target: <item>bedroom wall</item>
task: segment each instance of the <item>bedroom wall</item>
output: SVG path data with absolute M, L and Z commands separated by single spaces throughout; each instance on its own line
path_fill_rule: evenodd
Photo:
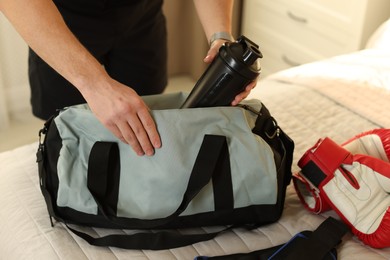
M 6 98 L 5 97 L 4 84 L 2 74 L 2 67 L 0 63 L 0 130 L 4 129 L 9 126 L 9 118 L 7 110 Z
M 29 91 L 27 75 L 27 46 L 21 38 L 15 31 L 10 24 L 0 12 L 0 92 L 0 129 L 9 125 L 9 119 L 11 116 L 16 117 L 24 115 L 25 113 L 29 111 Z
M 195 80 L 199 78 L 207 66 L 203 62 L 203 58 L 206 54 L 209 46 L 200 22 L 197 16 L 193 1 L 174 0 L 164 1 L 164 12 L 167 18 L 168 34 L 168 66 L 170 75 L 187 74 Z M 241 30 L 241 22 L 242 0 L 235 0 L 234 2 L 232 28 L 234 37 L 238 37 Z

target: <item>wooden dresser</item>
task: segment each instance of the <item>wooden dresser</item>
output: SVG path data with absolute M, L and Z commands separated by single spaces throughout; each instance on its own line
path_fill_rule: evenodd
M 264 57 L 261 62 L 262 66 L 262 77 L 283 69 L 345 53 L 356 51 L 364 47 L 369 37 L 381 23 L 390 17 L 390 0 L 244 0 L 243 5 L 242 34 L 259 44 Z

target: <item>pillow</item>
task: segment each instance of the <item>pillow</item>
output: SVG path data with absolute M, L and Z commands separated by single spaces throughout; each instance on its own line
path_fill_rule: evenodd
M 366 47 L 366 48 L 385 49 L 390 50 L 390 19 L 389 19 L 382 24 L 380 25 L 370 37 L 367 42 Z

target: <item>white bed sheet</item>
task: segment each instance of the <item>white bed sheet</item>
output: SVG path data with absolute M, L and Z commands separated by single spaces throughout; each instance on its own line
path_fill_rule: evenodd
M 212 240 L 176 249 L 156 251 L 144 250 L 126 250 L 115 248 L 102 248 L 91 246 L 81 239 L 71 234 L 59 223 L 55 223 L 55 228 L 51 227 L 45 203 L 39 189 L 37 167 L 35 161 L 36 143 L 0 154 L 0 259 L 76 259 L 192 259 L 198 255 L 220 255 L 251 251 L 276 245 L 286 242 L 295 234 L 304 230 L 313 230 L 329 215 L 335 216 L 333 212 L 322 215 L 315 215 L 305 210 L 298 199 L 291 184 L 288 189 L 284 212 L 281 218 L 278 222 L 249 231 L 237 229 L 219 236 Z M 389 55 L 372 51 L 365 51 L 329 60 L 296 68 L 280 73 L 261 81 L 259 85 L 251 94 L 251 98 L 258 98 L 264 102 L 285 132 L 295 141 L 295 148 L 293 170 L 298 170 L 296 163 L 300 156 L 321 137 L 328 136 L 341 143 L 358 133 L 378 127 L 390 127 L 390 120 L 381 110 L 390 111 L 387 106 L 390 100 L 389 90 L 382 90 L 389 87 Z M 349 232 L 338 248 L 339 259 L 390 259 L 390 248 L 378 250 L 364 245 Z M 86 228 L 83 230 L 92 234 L 101 235 L 105 234 L 107 230 Z M 199 232 L 206 232 L 213 228 L 193 229 Z M 360 93 L 357 97 L 349 94 Z M 350 66 L 354 66 L 355 70 L 350 70 Z M 358 104 L 352 102 L 358 98 Z

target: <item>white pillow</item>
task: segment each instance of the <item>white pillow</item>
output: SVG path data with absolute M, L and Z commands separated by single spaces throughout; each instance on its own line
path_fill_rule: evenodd
M 370 36 L 369 40 L 367 41 L 366 48 L 385 49 L 390 50 L 390 19 L 389 19 L 376 29 L 374 33 Z

